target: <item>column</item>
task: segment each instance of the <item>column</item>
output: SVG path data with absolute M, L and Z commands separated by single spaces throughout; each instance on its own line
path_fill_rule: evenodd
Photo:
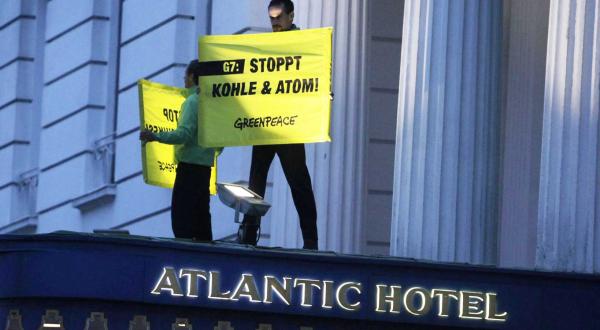
M 406 1 L 400 71 L 391 238 L 391 255 L 431 260 L 476 263 L 491 263 L 495 262 L 498 209 L 497 201 L 499 157 L 499 112 L 500 64 L 502 33 L 502 1 L 422 0 L 424 1 Z
M 365 56 L 366 2 L 356 0 L 301 0 L 295 2 L 296 24 L 302 28 L 314 28 L 332 26 L 334 30 L 333 43 L 333 71 L 332 86 L 335 98 L 332 104 L 331 121 L 331 134 L 332 142 L 306 145 L 307 161 L 313 184 L 318 213 L 319 249 L 350 253 L 358 252 L 361 244 L 361 231 L 365 199 L 363 174 L 366 137 L 365 108 Z M 271 210 L 271 246 L 302 247 L 302 242 L 297 213 L 292 200 L 288 185 L 277 161 L 275 161 L 273 192 L 273 206 Z
M 552 0 L 550 7 L 542 142 L 538 218 L 536 267 L 557 271 L 600 272 L 600 238 L 600 207 L 599 180 L 600 174 L 598 142 L 600 138 L 598 118 L 599 112 L 599 55 L 600 2 L 596 0 L 562 0 L 558 1 Z

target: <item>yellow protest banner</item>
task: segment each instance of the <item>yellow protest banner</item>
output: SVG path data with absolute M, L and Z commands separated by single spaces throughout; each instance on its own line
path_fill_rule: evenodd
M 155 133 L 165 131 L 171 131 L 177 129 L 177 123 L 181 115 L 181 106 L 186 98 L 186 89 L 161 84 L 145 80 L 138 80 L 140 127 Z M 156 142 L 148 143 L 142 145 L 142 165 L 144 182 L 148 184 L 168 188 L 172 188 L 174 184 L 176 172 L 177 162 L 175 158 L 175 146 Z M 217 175 L 215 158 L 215 164 L 211 169 L 210 194 L 216 194 L 216 179 Z
M 202 67 L 199 80 L 200 92 L 199 132 L 198 136 L 199 144 L 206 147 L 323 142 L 329 141 L 331 73 L 332 28 L 323 28 L 272 33 L 218 36 L 207 36 L 199 38 L 199 61 Z

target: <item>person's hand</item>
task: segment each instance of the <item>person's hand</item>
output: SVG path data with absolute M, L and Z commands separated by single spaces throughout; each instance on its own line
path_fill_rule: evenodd
M 156 141 L 157 139 L 155 135 L 155 134 L 148 130 L 142 130 L 140 133 L 139 139 L 141 140 L 143 144 L 147 143 L 148 142 Z

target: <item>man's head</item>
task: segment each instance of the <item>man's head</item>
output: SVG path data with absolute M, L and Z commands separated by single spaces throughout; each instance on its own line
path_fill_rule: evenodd
M 273 32 L 277 32 L 286 31 L 290 30 L 293 24 L 294 12 L 294 3 L 290 0 L 271 0 L 268 7 L 268 12 Z
M 198 81 L 200 65 L 198 61 L 199 60 L 192 60 L 188 65 L 186 69 L 184 81 L 185 85 L 185 88 L 190 88 L 197 85 Z

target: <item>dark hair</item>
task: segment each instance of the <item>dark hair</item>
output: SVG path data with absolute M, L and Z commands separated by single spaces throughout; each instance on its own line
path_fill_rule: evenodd
M 290 0 L 271 0 L 268 6 L 268 8 L 270 8 L 274 6 L 282 6 L 286 14 L 289 14 L 294 11 L 294 5 L 292 1 Z
M 193 75 L 193 81 L 194 85 L 198 85 L 198 78 L 200 74 L 200 64 L 198 60 L 191 60 L 186 69 L 186 75 L 191 74 Z

